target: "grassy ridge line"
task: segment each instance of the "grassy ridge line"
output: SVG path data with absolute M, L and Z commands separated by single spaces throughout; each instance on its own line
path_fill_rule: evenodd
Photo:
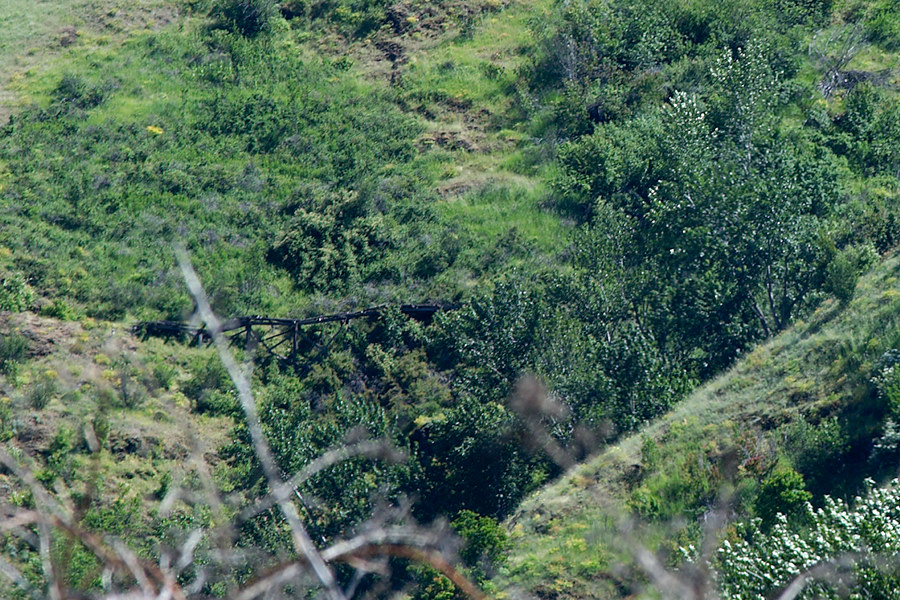
M 845 309 L 828 300 L 809 319 L 757 348 L 729 371 L 698 389 L 672 412 L 569 472 L 566 476 L 527 499 L 507 522 L 514 545 L 508 563 L 497 583 L 502 590 L 525 588 L 542 596 L 563 598 L 619 596 L 629 591 L 617 586 L 613 568 L 621 556 L 614 547 L 621 538 L 618 525 L 634 505 L 633 489 L 635 473 L 658 492 L 674 512 L 690 504 L 690 491 L 671 484 L 677 470 L 687 462 L 701 462 L 731 445 L 748 432 L 760 439 L 777 426 L 804 416 L 812 419 L 842 413 L 864 421 L 867 416 L 865 403 L 871 366 L 885 351 L 900 344 L 900 259 L 893 255 L 860 280 L 855 299 Z M 677 546 L 679 532 L 662 521 L 648 524 L 644 540 L 652 546 Z M 660 448 L 662 461 L 655 469 L 643 464 L 642 447 L 649 442 Z

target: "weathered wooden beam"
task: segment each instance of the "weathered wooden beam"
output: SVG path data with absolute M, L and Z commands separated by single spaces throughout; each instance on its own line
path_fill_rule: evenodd
M 335 322 L 345 323 L 356 319 L 380 317 L 390 307 L 382 305 L 357 311 L 339 313 L 296 319 L 276 318 L 261 316 L 249 316 L 235 317 L 222 322 L 222 333 L 235 332 L 228 336 L 230 341 L 243 340 L 245 347 L 250 347 L 251 340 L 255 339 L 274 357 L 282 362 L 295 365 L 299 352 L 299 328 Z M 204 327 L 196 327 L 187 322 L 169 321 L 151 321 L 138 323 L 131 328 L 133 333 L 145 339 L 150 336 L 168 338 L 175 337 L 188 338 L 200 345 L 212 341 L 212 333 Z M 405 304 L 398 307 L 401 313 L 413 319 L 429 323 L 437 312 L 459 309 L 459 305 L 419 304 Z M 289 340 L 291 344 L 290 353 L 288 357 L 277 354 L 274 350 Z M 258 335 L 254 338 L 253 327 L 268 327 L 275 331 L 267 335 Z M 278 343 L 271 345 L 266 342 L 282 337 Z

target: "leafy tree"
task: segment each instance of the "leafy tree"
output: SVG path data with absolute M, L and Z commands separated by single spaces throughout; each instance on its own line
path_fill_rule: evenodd
M 501 519 L 512 510 L 531 487 L 531 474 L 535 465 L 545 462 L 529 456 L 514 437 L 517 422 L 515 416 L 504 407 L 494 402 L 483 403 L 471 398 L 463 398 L 452 408 L 422 425 L 411 437 L 419 473 L 415 488 L 420 497 L 416 510 L 422 520 L 429 520 L 441 515 L 452 514 L 462 509 Z
M 786 327 L 794 315 L 813 304 L 824 285 L 828 263 L 834 255 L 822 232 L 839 198 L 834 158 L 800 131 L 785 131 L 778 124 L 780 79 L 774 55 L 760 45 L 724 54 L 714 66 L 706 95 L 675 93 L 667 106 L 652 115 L 617 124 L 599 125 L 591 135 L 563 145 L 559 152 L 560 174 L 555 184 L 564 205 L 595 220 L 578 240 L 577 267 L 586 274 L 595 293 L 608 300 L 601 312 L 627 315 L 655 346 L 702 378 L 724 367 L 753 342 Z

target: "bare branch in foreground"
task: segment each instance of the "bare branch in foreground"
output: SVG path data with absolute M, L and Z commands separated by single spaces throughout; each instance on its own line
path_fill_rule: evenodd
M 411 540 L 408 530 L 392 532 L 382 532 L 383 541 L 375 542 L 369 541 L 369 536 L 363 536 L 337 544 L 322 552 L 322 557 L 331 562 L 343 562 L 356 565 L 359 569 L 363 559 L 378 557 L 389 557 L 404 558 L 430 566 L 450 580 L 462 592 L 472 600 L 486 600 L 485 594 L 461 573 L 437 550 L 407 543 L 386 541 L 392 539 L 420 542 L 423 540 Z M 293 560 L 277 566 L 236 595 L 234 600 L 250 600 L 301 574 L 306 566 L 304 560 Z
M 212 310 L 204 290 L 183 248 L 177 248 L 176 252 L 181 270 L 187 286 L 196 303 L 198 315 L 206 325 L 211 334 L 220 359 L 228 372 L 237 390 L 255 452 L 271 489 L 278 489 L 284 484 L 264 435 L 249 381 L 235 360 L 222 331 L 221 323 Z M 331 570 L 323 560 L 300 519 L 295 506 L 286 499 L 277 502 L 291 530 L 296 552 L 307 559 L 312 569 L 332 600 L 346 600 Z
M 324 588 L 330 600 L 345 600 L 355 595 L 366 573 L 387 573 L 390 557 L 420 562 L 444 575 L 472 600 L 484 599 L 485 595 L 452 564 L 457 541 L 442 524 L 426 529 L 413 524 L 406 501 L 376 506 L 350 539 L 338 541 L 320 551 L 313 543 L 298 515 L 295 495 L 312 477 L 344 461 L 361 458 L 394 462 L 403 461 L 406 457 L 386 440 L 346 440 L 347 444 L 322 454 L 289 478 L 280 472 L 263 431 L 247 373 L 234 359 L 197 277 L 182 251 L 179 255 L 183 274 L 197 305 L 196 318 L 204 322 L 239 395 L 255 453 L 268 483 L 268 493 L 234 515 L 232 501 L 223 498 L 202 455 L 202 449 L 195 445 L 186 465 L 198 478 L 186 486 L 170 485 L 158 504 L 156 516 L 165 519 L 182 514 L 176 503 L 211 509 L 212 519 L 205 524 L 183 528 L 176 517 L 170 526 L 175 542 L 164 541 L 151 561 L 126 544 L 126 539 L 92 532 L 83 517 L 99 493 L 96 483 L 100 460 L 93 461 L 86 494 L 69 497 L 67 489 L 48 490 L 36 477 L 34 467 L 17 459 L 0 447 L 0 464 L 16 478 L 19 489 L 30 490 L 30 508 L 0 503 L 0 535 L 16 536 L 16 541 L 39 553 L 37 579 L 44 579 L 40 585 L 28 581 L 33 573 L 0 559 L 0 575 L 35 599 L 64 600 L 75 597 L 132 600 L 180 600 L 208 594 L 210 585 L 227 585 L 226 597 L 247 599 L 279 593 L 279 587 L 299 577 L 315 576 L 318 581 L 309 584 Z M 264 565 L 278 562 L 261 548 L 237 545 L 236 525 L 277 505 L 289 525 L 293 546 L 293 557 L 242 589 L 232 575 L 236 568 L 243 573 L 261 571 Z M 97 559 L 89 574 L 87 594 L 69 588 L 69 559 L 77 546 Z M 339 587 L 330 563 L 343 563 L 357 568 L 344 591 Z M 95 455 L 101 452 L 101 444 L 91 426 L 84 427 L 86 444 Z M 188 438 L 197 441 L 197 435 L 186 425 Z
M 312 461 L 287 481 L 272 489 L 270 493 L 242 511 L 238 518 L 239 521 L 244 521 L 252 518 L 280 502 L 285 501 L 297 492 L 297 488 L 307 480 L 320 472 L 348 459 L 362 456 L 374 459 L 381 459 L 391 462 L 401 462 L 406 456 L 397 450 L 386 440 L 366 440 L 349 446 L 342 446 L 329 451 Z

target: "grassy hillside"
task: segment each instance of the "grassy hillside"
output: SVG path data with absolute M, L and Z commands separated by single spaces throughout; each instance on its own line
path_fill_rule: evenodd
M 697 389 L 678 407 L 638 433 L 625 438 L 523 502 L 507 522 L 513 542 L 509 560 L 498 579 L 498 587 L 514 597 L 519 589 L 546 598 L 618 597 L 641 590 L 643 575 L 634 565 L 632 539 L 660 552 L 664 565 L 681 562 L 677 547 L 695 543 L 712 511 L 720 509 L 719 498 L 732 496 L 729 514 L 759 514 L 765 480 L 780 469 L 793 468 L 802 474 L 818 503 L 824 493 L 848 497 L 860 491 L 865 476 L 882 482 L 899 474 L 896 463 L 882 459 L 873 449 L 890 409 L 875 392 L 872 378 L 883 353 L 900 345 L 900 260 L 893 256 L 863 278 L 847 308 L 827 301 L 804 322 L 752 351 L 726 373 Z M 790 511 L 789 503 L 779 502 L 779 510 Z
M 180 11 L 176 3 L 160 1 L 141 2 L 139 6 L 134 3 L 114 0 L 98 2 L 79 0 L 59 2 L 20 0 L 9 0 L 2 9 L 4 25 L 0 38 L 0 123 L 5 123 L 10 115 L 31 101 L 27 81 L 59 60 L 95 45 L 116 45 L 135 31 L 159 29 L 177 19 Z
M 101 492 L 128 502 L 137 501 L 138 520 L 148 519 L 140 500 L 151 501 L 167 477 L 180 482 L 190 471 L 190 460 L 206 460 L 213 469 L 219 461 L 216 450 L 226 442 L 232 419 L 192 414 L 191 400 L 182 393 L 190 378 L 191 364 L 208 356 L 209 351 L 172 346 L 153 340 L 143 342 L 131 336 L 124 325 L 87 319 L 79 322 L 64 322 L 27 313 L 14 315 L 5 312 L 0 318 L 0 333 L 3 337 L 0 394 L 0 436 L 10 449 L 18 449 L 23 459 L 40 468 L 39 478 L 46 484 L 72 482 L 97 468 Z M 92 455 L 86 432 L 93 431 L 105 452 Z M 12 489 L 9 473 L 4 473 L 4 490 Z M 11 349 L 19 341 L 23 349 L 17 357 Z
M 39 68 L 21 72 L 14 87 L 24 101 L 36 102 L 18 117 L 0 165 L 0 182 L 8 198 L 1 244 L 15 254 L 15 267 L 43 293 L 93 317 L 120 317 L 127 313 L 178 317 L 189 305 L 172 273 L 171 242 L 180 233 L 209 280 L 217 308 L 225 312 L 294 313 L 323 298 L 358 305 L 394 297 L 402 301 L 459 297 L 484 276 L 515 265 L 550 262 L 565 244 L 568 226 L 540 206 L 547 188 L 528 168 L 515 168 L 517 152 L 528 140 L 512 118 L 509 91 L 520 68 L 524 7 L 510 8 L 502 24 L 490 17 L 500 6 L 472 7 L 471 28 L 484 23 L 477 36 L 460 36 L 451 4 L 419 22 L 415 16 L 403 33 L 347 43 L 326 34 L 315 40 L 307 30 L 290 31 L 283 20 L 265 52 L 247 40 L 213 44 L 204 37 L 205 19 L 195 16 L 155 34 L 137 21 L 122 45 L 85 34 Z M 334 186 L 350 190 L 357 198 L 349 221 L 314 223 L 293 213 L 331 206 Z M 298 262 L 289 230 L 316 228 L 334 255 Z M 384 48 L 395 48 L 394 71 L 403 73 L 401 86 L 377 66 L 386 61 Z M 84 158 L 79 174 L 62 169 L 73 152 Z M 264 94 L 277 104 L 243 115 Z M 494 241 L 508 240 L 509 250 L 498 256 Z M 351 240 L 341 240 L 336 228 L 353 229 Z M 36 213 L 30 203 L 41 196 L 48 199 Z M 61 249 L 81 248 L 85 254 L 68 256 Z M 44 122 L 50 113 L 61 130 Z M 144 21 L 156 13 L 145 6 Z M 293 282 L 283 274 L 294 269 Z
M 768 528 L 778 511 L 795 513 L 804 499 L 855 493 L 865 476 L 886 477 L 900 464 L 900 405 L 884 392 L 888 352 L 898 347 L 897 247 L 900 243 L 900 31 L 892 0 L 828 1 L 523 1 L 199 0 L 129 4 L 75 0 L 67 3 L 7 2 L 0 15 L 17 25 L 0 34 L 0 60 L 9 122 L 0 135 L 0 437 L 90 531 L 120 537 L 154 561 L 160 549 L 203 531 L 203 560 L 215 561 L 216 528 L 269 490 L 230 380 L 211 350 L 134 339 L 128 328 L 136 319 L 187 319 L 194 308 L 174 259 L 174 245 L 185 246 L 220 315 L 306 316 L 374 305 L 440 300 L 460 306 L 423 324 L 387 308 L 380 319 L 304 329 L 295 367 L 284 367 L 249 345 L 237 357 L 251 363 L 261 423 L 282 473 L 298 472 L 323 453 L 366 436 L 387 439 L 406 457 L 395 464 L 356 458 L 302 483 L 299 506 L 314 542 L 327 544 L 370 527 L 372 515 L 452 523 L 470 544 L 462 553 L 467 573 L 502 596 L 527 591 L 547 598 L 629 594 L 644 578 L 629 565 L 619 525 L 624 514 L 640 519 L 640 537 L 674 566 L 678 547 L 695 543 L 722 490 L 734 494 L 733 517 L 760 517 Z M 223 597 L 292 553 L 289 526 L 271 509 L 221 535 L 250 552 L 195 589 L 204 597 Z M 362 593 L 447 598 L 450 582 L 396 560 L 394 576 L 364 578 Z M 61 543 L 56 559 L 73 591 L 98 594 L 104 585 L 99 562 L 83 547 Z M 5 550 L 34 585 L 45 585 L 47 560 L 25 532 Z M 175 489 L 223 493 L 225 503 L 160 505 Z M 0 484 L 19 509 L 34 506 L 33 494 L 6 472 Z M 521 500 L 609 441 L 616 445 L 519 506 Z M 360 584 L 350 568 L 337 568 L 342 585 Z M 504 518 L 514 547 L 504 564 Z

